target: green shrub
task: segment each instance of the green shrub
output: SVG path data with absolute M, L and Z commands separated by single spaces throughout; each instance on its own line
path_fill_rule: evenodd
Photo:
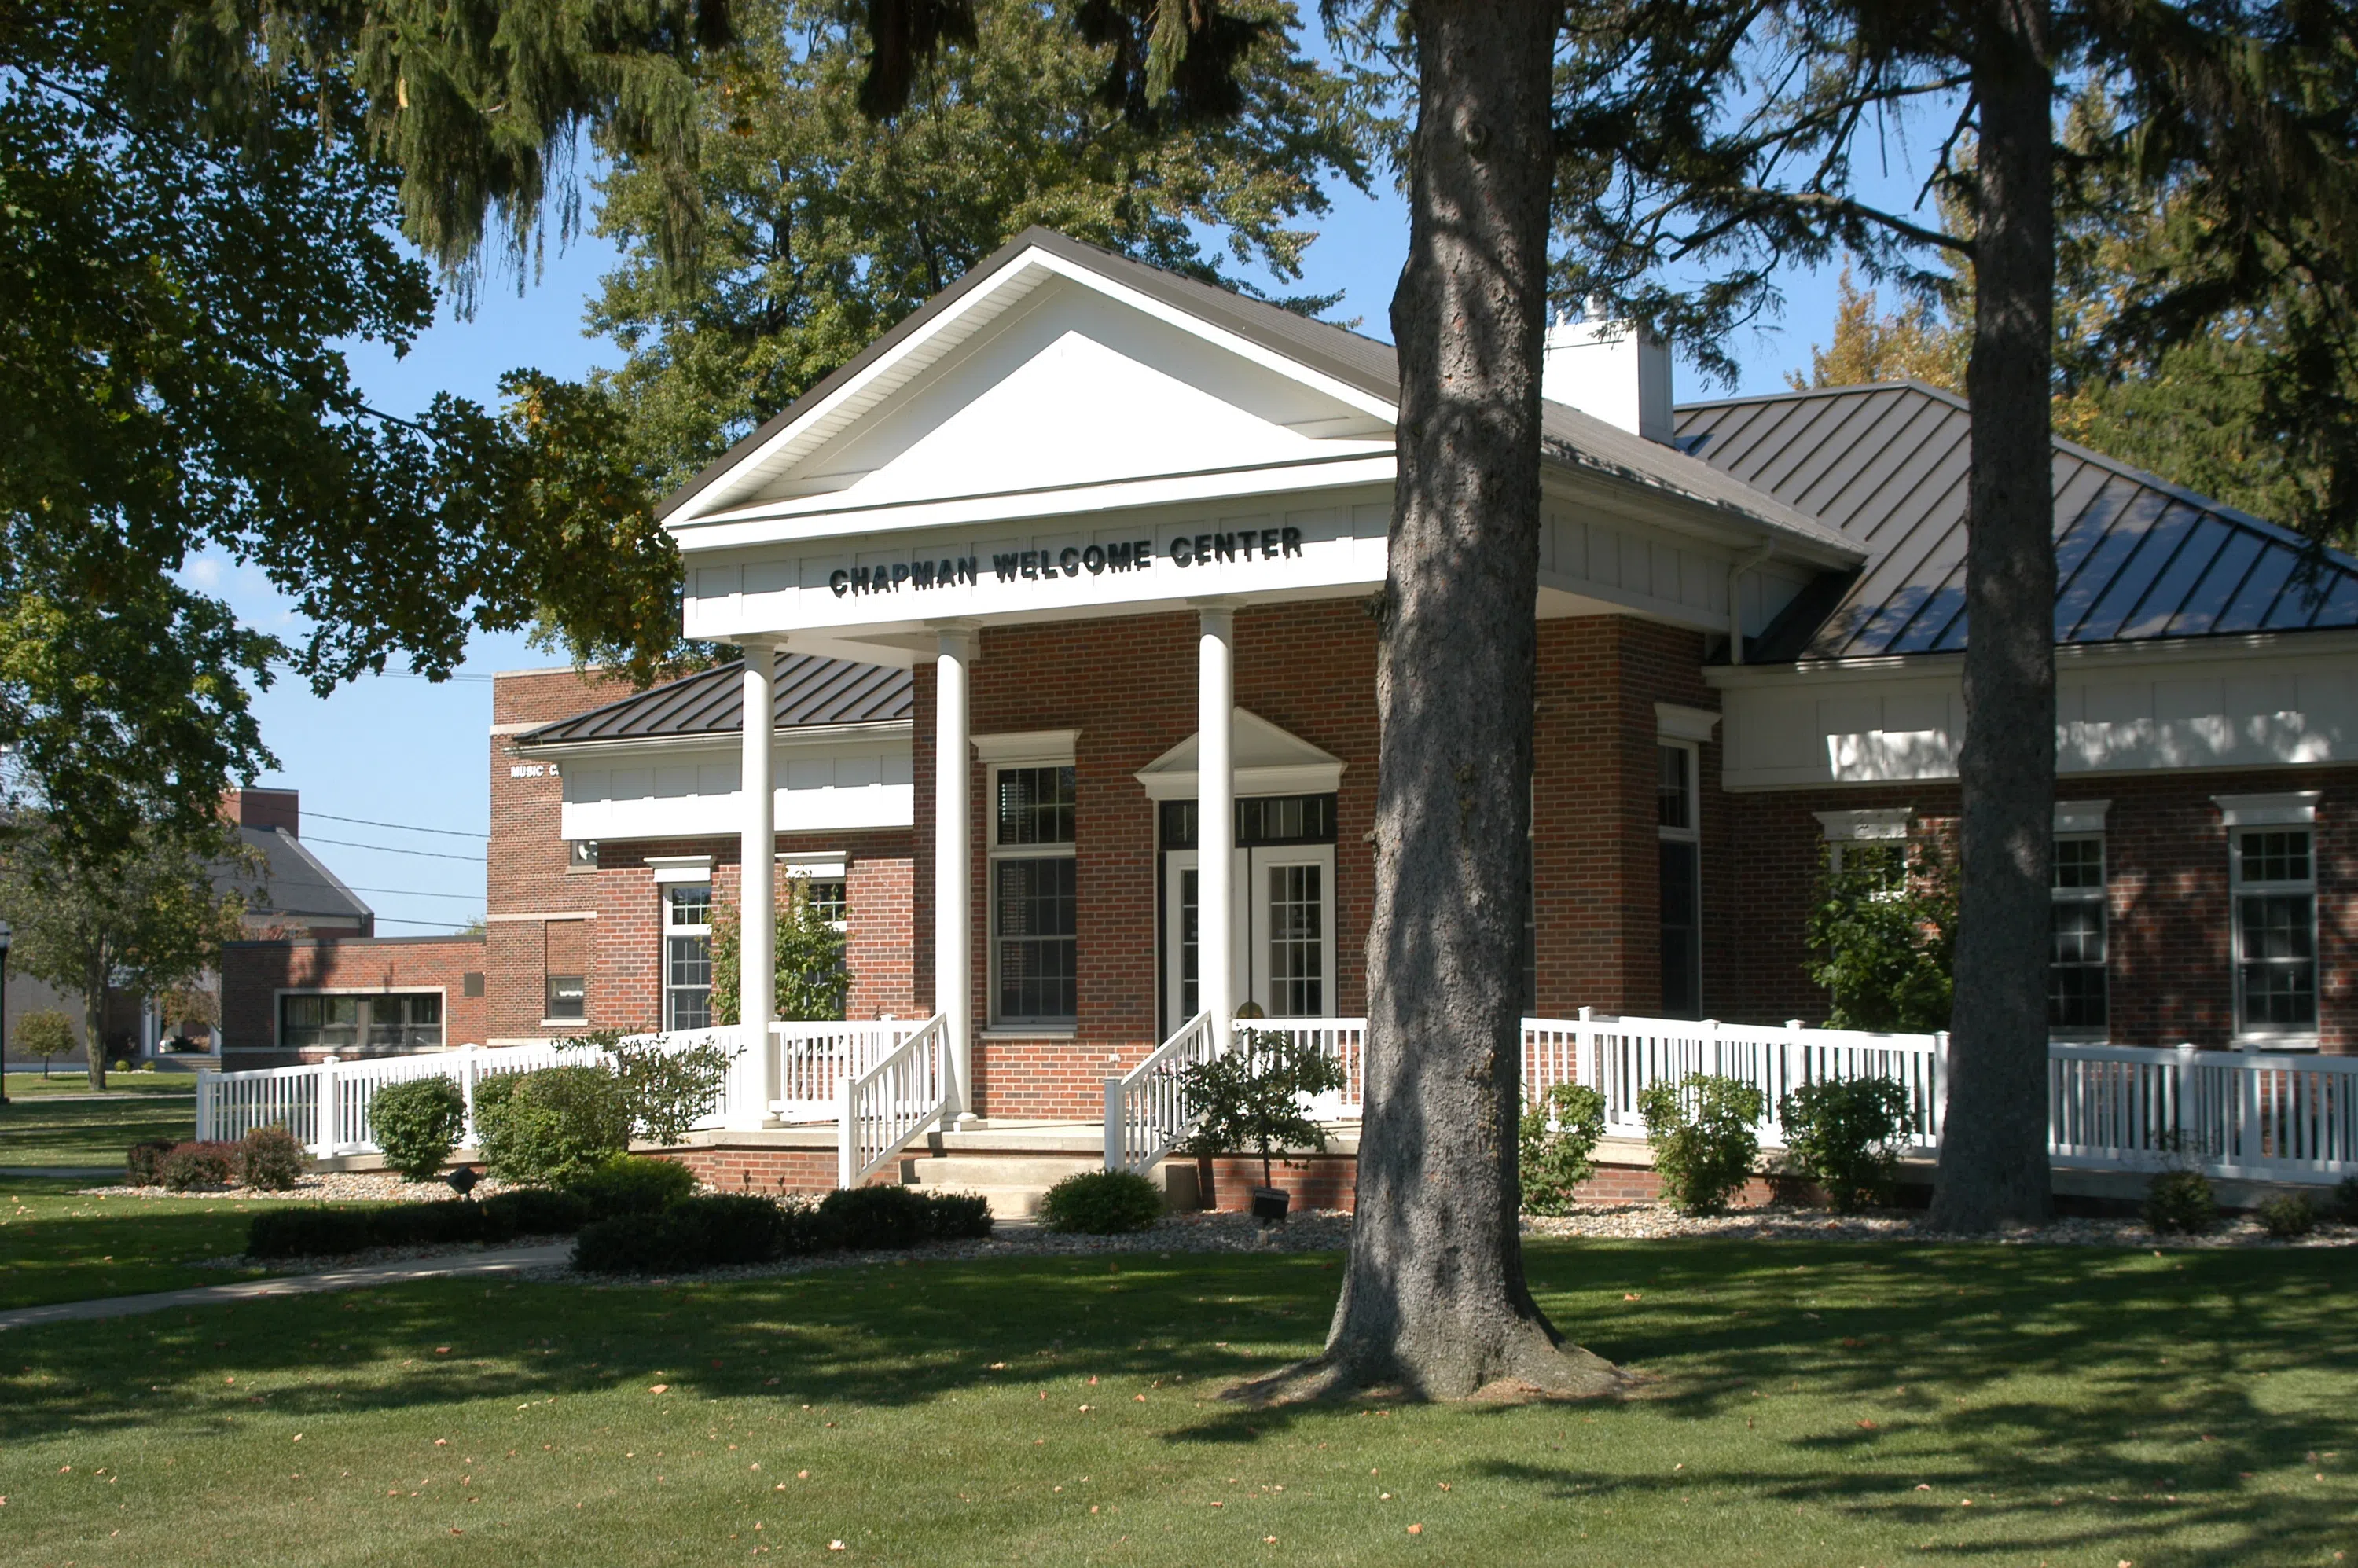
M 476 1091 L 476 1128 L 479 1146 L 489 1173 L 510 1182 L 560 1185 L 577 1181 L 627 1150 L 632 1117 L 621 1083 L 612 1074 L 596 1066 L 562 1066 L 481 1080 Z
M 655 1213 L 697 1193 L 697 1178 L 691 1169 L 673 1160 L 625 1155 L 611 1160 L 566 1184 L 566 1190 L 583 1199 L 593 1220 Z
M 564 1235 L 579 1230 L 589 1219 L 588 1205 L 570 1194 L 541 1189 L 518 1189 L 477 1203 L 463 1199 L 352 1206 L 276 1205 L 254 1215 L 248 1226 L 247 1255 L 259 1259 L 344 1255 L 381 1247 L 457 1246 L 481 1242 L 503 1243 L 521 1236 Z
M 2189 1169 L 2171 1169 L 2155 1175 L 2142 1206 L 2142 1216 L 2147 1227 L 2158 1234 L 2201 1234 L 2212 1228 L 2217 1217 L 2217 1206 L 2212 1184 L 2201 1172 Z
M 235 1171 L 237 1145 L 225 1141 L 190 1142 L 178 1144 L 159 1161 L 158 1174 L 163 1185 L 176 1192 L 192 1188 L 226 1186 Z
M 898 1249 L 930 1241 L 980 1238 L 989 1236 L 992 1223 L 985 1198 L 972 1195 L 928 1194 L 906 1186 L 884 1185 L 839 1190 L 827 1194 L 816 1207 L 819 1217 L 840 1232 L 837 1245 L 854 1250 Z
M 1038 1212 L 1039 1222 L 1049 1230 L 1108 1236 L 1150 1229 L 1163 1215 L 1163 1193 L 1151 1180 L 1130 1172 L 1098 1171 L 1074 1173 L 1055 1183 L 1043 1196 Z
M 129 1184 L 135 1186 L 153 1186 L 162 1184 L 161 1163 L 178 1145 L 176 1141 L 166 1139 L 141 1141 L 131 1146 L 126 1154 L 126 1173 Z
M 559 1050 L 593 1050 L 603 1053 L 622 1088 L 635 1135 L 664 1145 L 676 1145 L 718 1102 L 739 1049 L 708 1041 L 679 1046 L 660 1036 L 651 1040 L 633 1038 L 617 1030 L 602 1030 L 557 1042 Z
M 1765 1098 L 1759 1088 L 1732 1078 L 1696 1073 L 1675 1084 L 1657 1083 L 1639 1095 L 1639 1108 L 1648 1130 L 1664 1196 L 1687 1214 L 1719 1214 L 1750 1174 L 1758 1151 L 1756 1125 L 1765 1110 Z
M 520 1236 L 568 1235 L 579 1231 L 592 1219 L 590 1204 L 573 1193 L 545 1188 L 525 1187 L 513 1189 L 479 1201 L 478 1206 L 483 1214 L 487 1239 L 504 1240 Z
M 689 1197 L 654 1215 L 610 1218 L 588 1225 L 576 1239 L 572 1267 L 591 1273 L 678 1273 L 713 1268 L 762 1263 L 827 1249 L 834 1233 L 807 1205 L 780 1203 L 758 1195 L 710 1195 Z
M 2277 1195 L 2260 1205 L 2259 1217 L 2268 1235 L 2278 1239 L 2293 1239 L 2308 1236 L 2315 1230 L 2319 1217 L 2317 1206 L 2307 1194 Z
M 1786 1137 L 1788 1167 L 1823 1188 L 1836 1212 L 1850 1212 L 1887 1198 L 1897 1171 L 1898 1141 L 1909 1128 L 1912 1108 L 1905 1087 L 1887 1077 L 1821 1080 L 1804 1085 L 1785 1096 L 1779 1108 Z
M 384 1086 L 371 1099 L 368 1116 L 371 1136 L 383 1152 L 386 1164 L 411 1181 L 432 1180 L 463 1135 L 465 1108 L 463 1093 L 457 1081 L 437 1076 Z
M 1594 1152 L 1605 1130 L 1606 1105 L 1604 1096 L 1594 1088 L 1575 1084 L 1558 1084 L 1546 1092 L 1538 1103 L 1526 1110 L 1520 1124 L 1519 1160 L 1522 1212 L 1544 1216 L 1568 1215 L 1574 1207 L 1574 1189 L 1594 1173 Z
M 2358 1226 L 2358 1174 L 2343 1178 L 2328 1195 L 2323 1206 L 2325 1217 L 2339 1224 Z
M 1302 1097 L 1329 1093 L 1345 1086 L 1345 1072 L 1340 1061 L 1310 1042 L 1296 1042 L 1280 1031 L 1250 1032 L 1236 1049 L 1184 1070 L 1181 1076 L 1181 1094 L 1200 1118 L 1194 1133 L 1179 1146 L 1181 1152 L 1197 1156 L 1257 1153 L 1263 1166 L 1263 1187 L 1271 1185 L 1272 1156 L 1283 1150 L 1326 1150 L 1327 1130 L 1302 1109 Z
M 1839 871 L 1833 867 L 1830 846 L 1815 887 L 1805 930 L 1812 958 L 1805 969 L 1810 980 L 1830 992 L 1829 1028 L 1929 1032 L 1947 1029 L 1952 1004 L 1952 969 L 1958 903 L 1954 866 L 1937 844 L 1921 842 L 1912 845 L 1845 845 Z
M 235 1164 L 237 1178 L 245 1186 L 265 1190 L 291 1190 L 308 1168 L 308 1161 L 305 1149 L 284 1126 L 274 1125 L 250 1130 L 236 1147 Z

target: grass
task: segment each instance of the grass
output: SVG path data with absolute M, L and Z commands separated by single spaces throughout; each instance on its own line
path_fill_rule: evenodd
M 0 1310 L 54 1303 L 222 1283 L 265 1272 L 197 1268 L 199 1260 L 243 1253 L 248 1217 L 256 1206 L 217 1197 L 171 1198 L 95 1197 L 78 1195 L 75 1183 L 9 1179 L 0 1171 Z
M 111 1088 L 103 1098 L 70 1098 L 60 1090 L 19 1095 L 18 1075 L 9 1075 L 9 1104 L 0 1108 L 0 1177 L 13 1168 L 48 1166 L 121 1167 L 130 1143 L 156 1138 L 190 1139 L 194 1134 L 194 1094 L 188 1078 L 153 1075 L 157 1085 L 172 1085 L 178 1094 L 138 1081 L 135 1087 Z M 148 1079 L 150 1075 L 125 1075 L 110 1079 L 113 1084 Z M 89 1094 L 86 1079 L 77 1079 L 79 1093 Z
M 1544 1305 L 1575 1337 L 1656 1379 L 1645 1397 L 1616 1404 L 1509 1408 L 1368 1407 L 1249 1412 L 1206 1398 L 1230 1380 L 1314 1347 L 1338 1279 L 1332 1255 L 908 1263 L 757 1281 L 620 1288 L 439 1281 L 0 1336 L 4 1563 L 706 1564 L 726 1560 L 891 1563 L 1715 1563 L 2326 1564 L 2358 1549 L 2358 1254 L 2319 1250 L 2148 1253 L 2067 1249 L 1688 1242 L 1535 1244 L 1530 1271 Z

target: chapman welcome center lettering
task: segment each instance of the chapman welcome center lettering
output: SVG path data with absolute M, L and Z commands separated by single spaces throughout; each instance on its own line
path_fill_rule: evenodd
M 1103 546 L 1068 546 L 1059 551 L 1034 550 L 992 554 L 991 568 L 998 581 L 1039 580 L 1150 569 L 1158 558 L 1152 539 Z M 839 568 L 831 573 L 827 584 L 836 597 L 970 586 L 981 580 L 979 557 L 958 557 Z M 1177 568 L 1232 562 L 1274 561 L 1303 555 L 1303 531 L 1292 526 L 1174 536 L 1162 557 Z

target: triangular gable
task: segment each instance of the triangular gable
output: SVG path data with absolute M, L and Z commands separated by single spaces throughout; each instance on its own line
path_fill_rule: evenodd
M 1242 708 L 1236 708 L 1232 719 L 1232 762 L 1237 796 L 1325 794 L 1336 792 L 1346 764 L 1336 757 Z M 1133 775 L 1152 800 L 1193 799 L 1197 795 L 1197 735 L 1192 734 Z
M 1393 400 L 1356 367 L 1221 322 L 1222 310 L 1272 311 L 1035 230 L 987 260 L 665 503 L 665 521 L 675 528 L 757 508 L 766 516 L 1001 492 L 1390 449 Z M 1318 333 L 1349 339 L 1337 330 L 1303 322 Z

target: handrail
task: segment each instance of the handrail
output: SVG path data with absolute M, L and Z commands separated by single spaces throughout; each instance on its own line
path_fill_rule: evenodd
M 1198 1114 L 1187 1105 L 1181 1086 L 1184 1071 L 1217 1057 L 1225 1042 L 1218 1040 L 1208 1011 L 1199 1011 L 1126 1076 L 1104 1080 L 1104 1168 L 1143 1174 L 1170 1152 L 1192 1130 Z
M 845 1071 L 840 1076 L 838 1187 L 859 1186 L 926 1130 L 943 1120 L 953 1102 L 946 1015 L 937 1013 L 866 1071 Z

